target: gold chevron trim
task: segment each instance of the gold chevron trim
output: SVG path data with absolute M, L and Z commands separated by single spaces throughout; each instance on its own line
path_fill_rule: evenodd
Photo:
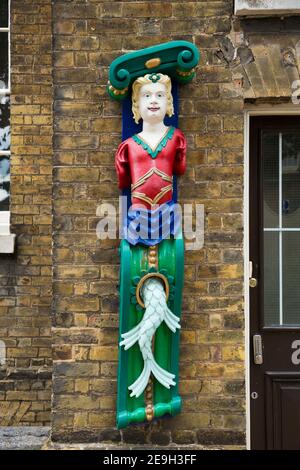
M 156 174 L 162 178 L 163 180 L 168 181 L 172 183 L 173 179 L 173 178 L 162 171 L 156 168 L 152 168 L 141 177 L 133 184 L 131 185 L 131 189 L 133 190 L 137 188 L 139 186 L 143 184 L 154 174 Z
M 143 200 L 151 205 L 155 204 L 166 194 L 170 191 L 172 191 L 172 185 L 167 185 L 169 186 L 166 186 L 152 199 L 144 194 L 145 193 L 136 192 L 132 192 L 132 197 Z

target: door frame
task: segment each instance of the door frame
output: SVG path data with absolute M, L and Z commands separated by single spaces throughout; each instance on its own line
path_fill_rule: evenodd
M 244 196 L 243 212 L 244 226 L 244 301 L 245 335 L 245 383 L 246 405 L 246 446 L 247 450 L 251 450 L 251 427 L 250 404 L 250 316 L 249 280 L 249 211 L 250 207 L 249 194 L 249 150 L 250 141 L 249 137 L 250 123 L 251 116 L 290 115 L 300 115 L 300 104 L 296 105 L 291 103 L 286 104 L 258 105 L 245 103 L 244 108 Z

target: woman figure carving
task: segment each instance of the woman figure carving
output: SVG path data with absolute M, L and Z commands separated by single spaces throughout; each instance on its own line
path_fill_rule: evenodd
M 165 115 L 172 116 L 174 112 L 173 107 L 173 99 L 171 91 L 171 80 L 169 76 L 158 73 L 156 74 L 148 74 L 134 81 L 132 91 L 132 109 L 135 122 L 138 123 L 142 119 L 142 131 L 123 141 L 118 148 L 115 160 L 120 189 L 131 189 L 131 198 L 132 204 L 128 224 L 134 219 L 135 215 L 133 211 L 139 208 L 146 209 L 148 219 L 155 221 L 158 212 L 172 209 L 173 203 L 172 199 L 173 193 L 173 175 L 181 175 L 185 172 L 186 164 L 186 140 L 181 130 L 164 124 Z M 148 245 L 154 245 L 160 242 L 163 238 L 162 236 L 153 240 L 140 237 L 134 239 L 129 235 L 127 239 L 131 244 L 142 243 Z M 170 235 L 174 235 L 176 229 L 172 223 Z
M 135 218 L 140 222 L 144 220 L 147 226 L 146 235 L 148 235 L 149 221 L 151 226 L 154 221 L 159 219 L 159 212 L 163 215 L 164 211 L 171 210 L 174 204 L 173 197 L 173 175 L 180 175 L 185 172 L 186 162 L 186 143 L 185 138 L 181 130 L 166 126 L 163 121 L 166 115 L 172 116 L 174 112 L 170 78 L 166 75 L 157 73 L 138 78 L 133 84 L 132 101 L 132 109 L 135 122 L 143 121 L 142 131 L 127 139 L 119 146 L 116 156 L 116 167 L 118 175 L 120 189 L 131 189 L 132 206 L 129 212 L 128 222 L 134 222 Z M 154 276 L 145 280 L 141 292 L 145 307 L 145 311 L 142 319 L 135 327 L 121 335 L 120 346 L 124 346 L 125 350 L 138 343 L 144 362 L 144 367 L 140 375 L 128 388 L 131 392 L 131 397 L 139 397 L 144 391 L 147 386 L 151 373 L 164 387 L 169 388 L 176 385 L 175 375 L 163 368 L 156 362 L 152 349 L 152 341 L 158 327 L 164 322 L 174 334 L 180 327 L 179 319 L 168 307 L 164 287 L 160 279 Z M 159 237 L 155 238 L 144 236 L 133 237 L 128 231 L 127 240 L 133 245 L 140 243 L 153 247 L 164 239 L 164 227 L 160 227 Z M 174 236 L 176 232 L 176 219 L 173 213 L 173 218 L 169 218 L 170 227 L 169 234 Z M 142 210 L 144 215 L 141 220 L 140 215 Z

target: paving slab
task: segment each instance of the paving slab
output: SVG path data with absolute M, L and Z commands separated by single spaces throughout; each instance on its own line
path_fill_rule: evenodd
M 9 427 L 0 427 L 0 450 L 38 450 L 42 448 L 45 443 L 49 438 L 50 432 L 50 427 L 22 426 L 13 426 Z

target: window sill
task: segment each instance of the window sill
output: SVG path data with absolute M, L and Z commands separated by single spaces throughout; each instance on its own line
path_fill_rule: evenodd
M 14 253 L 15 241 L 16 235 L 10 233 L 10 212 L 8 211 L 0 211 L 0 254 L 7 254 Z
M 14 253 L 15 243 L 16 234 L 1 234 L 0 232 L 0 254 L 10 254 Z

